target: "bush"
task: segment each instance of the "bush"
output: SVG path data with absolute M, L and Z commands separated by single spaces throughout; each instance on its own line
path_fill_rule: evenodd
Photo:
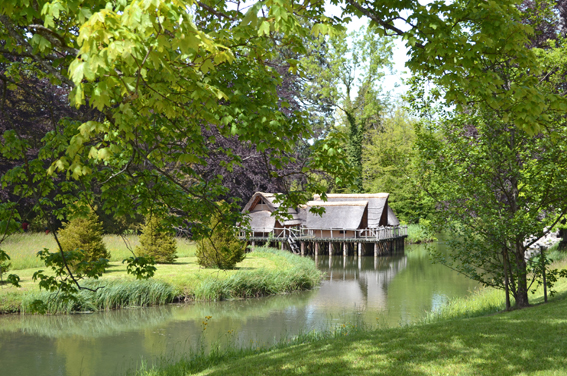
M 246 243 L 239 240 L 236 235 L 234 226 L 223 221 L 221 216 L 218 215 L 213 218 L 211 225 L 213 229 L 212 233 L 208 236 L 198 241 L 196 254 L 199 265 L 208 268 L 233 269 L 237 263 L 243 261 L 245 256 Z
M 175 238 L 161 227 L 161 219 L 155 215 L 146 217 L 146 223 L 142 227 L 142 233 L 139 239 L 140 243 L 136 248 L 136 253 L 138 256 L 149 257 L 153 258 L 156 263 L 173 263 L 177 257 L 176 255 L 177 247 Z
M 11 267 L 11 263 L 7 262 L 11 259 L 10 258 L 7 253 L 0 249 L 0 283 L 2 280 L 3 274 L 10 270 Z
M 64 252 L 69 252 L 79 250 L 82 254 L 81 261 L 90 262 L 94 262 L 100 259 L 110 259 L 110 254 L 103 241 L 103 227 L 96 213 L 92 211 L 85 217 L 77 217 L 64 224 L 63 228 L 59 232 L 59 241 Z

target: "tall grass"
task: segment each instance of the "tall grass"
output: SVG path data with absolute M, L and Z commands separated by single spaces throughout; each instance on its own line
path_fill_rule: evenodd
M 320 282 L 323 273 L 318 270 L 312 259 L 299 257 L 288 252 L 267 248 L 256 248 L 255 252 L 269 259 L 276 261 L 280 268 L 276 269 L 260 269 L 252 271 L 240 271 L 224 279 L 216 278 L 212 275 L 204 279 L 194 291 L 194 299 L 208 301 L 255 297 L 278 294 L 299 290 L 313 289 Z
M 37 233 L 27 233 L 23 234 L 14 234 L 8 237 L 0 246 L 11 257 L 12 270 L 17 270 L 41 267 L 44 265 L 37 256 L 37 252 L 46 248 L 52 251 L 57 249 L 56 242 L 51 234 Z M 122 237 L 118 235 L 104 235 L 103 239 L 106 246 L 110 253 L 110 261 L 119 261 L 132 256 L 130 249 L 133 251 L 139 243 L 139 239 L 138 235 L 129 235 Z M 195 255 L 196 247 L 192 241 L 184 238 L 176 238 L 177 242 L 177 253 L 178 257 L 190 257 Z
M 505 295 L 503 291 L 491 288 L 480 288 L 475 290 L 468 296 L 453 299 L 438 309 L 429 313 L 422 319 L 420 323 L 430 323 L 448 320 L 464 318 L 476 317 L 494 313 L 501 311 L 505 309 Z M 513 297 L 510 304 L 514 304 Z
M 81 290 L 77 296 L 77 300 L 63 300 L 59 294 L 42 291 L 38 292 L 31 292 L 23 296 L 22 307 L 22 313 L 33 312 L 32 307 L 33 300 L 43 300 L 47 305 L 47 313 L 68 313 L 80 311 L 93 311 L 106 310 L 129 307 L 138 307 L 165 304 L 173 301 L 178 294 L 174 287 L 164 282 L 153 280 L 142 281 L 122 280 L 100 281 L 102 280 L 87 280 L 82 282 L 82 286 L 97 291 Z
M 418 224 L 408 224 L 408 236 L 405 241 L 411 244 L 416 244 L 430 242 L 438 240 L 432 233 L 427 230 L 425 226 Z
M 313 260 L 275 249 L 258 248 L 254 253 L 273 262 L 278 268 L 264 268 L 252 270 L 238 270 L 227 277 L 218 277 L 216 273 L 207 274 L 193 280 L 195 286 L 175 286 L 159 280 L 138 281 L 125 279 L 109 280 L 86 280 L 80 285 L 96 291 L 81 290 L 76 301 L 64 300 L 58 295 L 47 292 L 30 292 L 23 296 L 21 307 L 21 313 L 32 313 L 32 303 L 36 300 L 40 300 L 46 303 L 48 313 L 67 313 L 79 311 L 97 311 L 136 306 L 135 307 L 166 304 L 178 300 L 194 300 L 205 301 L 220 300 L 266 296 L 314 288 L 320 281 L 323 274 L 317 269 Z

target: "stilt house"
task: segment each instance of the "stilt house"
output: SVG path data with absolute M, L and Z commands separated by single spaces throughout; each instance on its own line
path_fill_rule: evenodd
M 321 239 L 378 237 L 378 231 L 399 226 L 399 222 L 394 212 L 388 205 L 388 193 L 364 194 L 328 194 L 325 202 L 317 195 L 303 207 L 287 210 L 291 217 L 282 223 L 272 214 L 279 206 L 274 203 L 275 195 L 271 193 L 256 192 L 243 209 L 243 213 L 250 217 L 251 237 L 268 237 L 270 233 L 274 237 L 287 237 L 290 233 L 297 237 L 319 238 Z M 317 214 L 311 213 L 309 209 L 316 206 L 325 208 L 325 212 L 322 216 Z

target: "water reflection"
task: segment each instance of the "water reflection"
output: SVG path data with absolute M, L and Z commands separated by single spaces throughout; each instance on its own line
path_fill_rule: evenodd
M 272 343 L 282 337 L 313 329 L 324 329 L 339 323 L 355 320 L 371 325 L 393 326 L 416 320 L 426 312 L 442 305 L 451 297 L 465 295 L 474 284 L 448 269 L 438 265 L 431 265 L 424 246 L 407 248 L 405 255 L 378 258 L 368 257 L 318 256 L 316 260 L 317 266 L 327 274 L 319 289 L 312 291 L 258 299 L 178 305 L 145 309 L 130 309 L 86 315 L 50 316 L 12 316 L 0 317 L 0 364 L 4 375 L 94 375 L 120 373 L 136 364 L 142 357 L 150 361 L 164 355 L 173 358 L 186 351 L 225 345 L 230 342 L 243 345 Z M 203 323 L 205 316 L 212 316 L 205 331 Z

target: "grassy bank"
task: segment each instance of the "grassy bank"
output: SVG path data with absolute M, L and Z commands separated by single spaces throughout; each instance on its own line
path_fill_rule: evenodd
M 410 244 L 417 244 L 431 242 L 438 240 L 434 235 L 427 231 L 426 227 L 419 224 L 408 224 L 408 236 L 405 241 Z
M 138 376 L 179 376 L 191 374 L 204 375 L 267 375 L 271 374 L 348 375 L 354 374 L 421 375 L 441 374 L 446 375 L 515 375 L 519 374 L 562 375 L 567 373 L 567 360 L 564 355 L 567 349 L 564 339 L 567 333 L 567 280 L 560 280 L 554 289 L 559 292 L 548 304 L 542 304 L 541 290 L 530 296 L 533 307 L 504 313 L 504 294 L 500 291 L 489 289 L 479 289 L 469 296 L 453 300 L 418 323 L 400 328 L 388 329 L 365 328 L 359 324 L 351 325 L 339 325 L 327 331 L 306 333 L 280 342 L 268 348 L 240 348 L 234 346 L 226 350 L 214 349 L 208 354 L 201 353 L 189 354 L 185 359 L 175 362 L 163 361 L 154 367 L 144 366 L 130 374 Z M 555 264 L 559 269 L 567 266 L 565 260 Z
M 191 374 L 202 375 L 353 375 L 380 374 L 391 375 L 562 375 L 567 373 L 567 366 L 565 338 L 567 334 L 567 299 L 558 299 L 551 303 L 522 310 L 484 317 L 445 321 L 431 324 L 376 331 L 355 331 L 338 330 L 324 334 L 315 334 L 300 336 L 287 343 L 282 343 L 266 350 L 246 349 L 215 353 L 156 368 L 139 370 L 136 375 L 143 376 L 174 375 L 178 376 Z
M 53 252 L 57 250 L 56 243 L 52 235 L 41 233 L 18 233 L 10 236 L 2 243 L 1 248 L 10 255 L 11 270 L 19 270 L 33 268 L 38 268 L 43 266 L 41 260 L 36 256 L 37 252 L 46 248 Z M 111 256 L 110 261 L 120 261 L 133 255 L 128 248 L 129 246 L 133 251 L 139 243 L 139 239 L 138 235 L 127 235 L 123 237 L 116 235 L 104 235 L 103 240 Z M 177 238 L 177 251 L 178 257 L 189 257 L 195 255 L 196 247 L 194 243 L 184 238 Z
M 158 269 L 153 279 L 149 281 L 136 281 L 126 273 L 125 266 L 118 262 L 111 262 L 110 267 L 100 280 L 83 282 L 88 287 L 105 287 L 95 292 L 82 291 L 77 302 L 63 301 L 54 294 L 39 290 L 31 278 L 36 269 L 26 269 L 17 271 L 21 278 L 22 289 L 6 286 L 0 287 L 0 312 L 30 312 L 30 303 L 37 299 L 48 302 L 49 313 L 64 313 L 74 311 L 91 311 L 162 304 L 177 301 L 199 300 L 203 301 L 255 297 L 284 293 L 304 289 L 309 289 L 318 285 L 322 276 L 311 259 L 299 257 L 288 252 L 265 248 L 258 248 L 233 270 L 223 271 L 216 269 L 203 269 L 198 266 L 196 257 L 180 257 L 175 264 L 156 265 Z

